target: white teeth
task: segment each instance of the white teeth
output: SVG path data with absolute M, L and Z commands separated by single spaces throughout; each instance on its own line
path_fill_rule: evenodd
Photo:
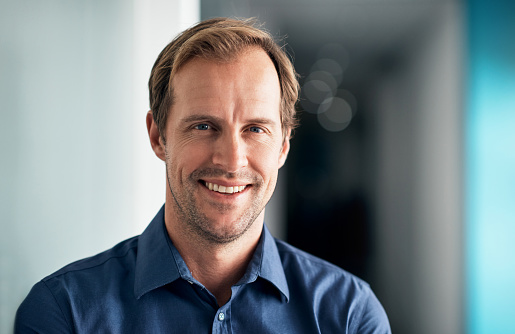
M 246 187 L 247 186 L 228 186 L 230 187 L 222 186 L 217 184 L 206 182 L 205 183 L 206 187 L 210 190 L 222 193 L 226 193 L 230 194 L 239 192 L 243 191 Z

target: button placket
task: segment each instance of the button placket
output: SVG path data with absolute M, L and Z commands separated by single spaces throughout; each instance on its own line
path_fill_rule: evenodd
M 218 309 L 214 316 L 212 327 L 212 333 L 215 334 L 228 334 L 232 333 L 231 329 L 230 320 L 230 311 L 228 306 L 224 304 L 224 307 Z

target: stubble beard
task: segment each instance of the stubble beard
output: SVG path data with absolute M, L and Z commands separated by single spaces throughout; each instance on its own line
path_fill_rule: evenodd
M 174 170 L 172 162 L 167 162 L 166 166 L 167 178 L 170 191 L 175 203 L 174 204 L 181 226 L 185 227 L 188 232 L 202 242 L 221 245 L 230 243 L 238 239 L 246 233 L 254 223 L 265 207 L 266 203 L 263 203 L 264 192 L 260 190 L 265 186 L 262 178 L 253 173 L 240 174 L 228 173 L 220 169 L 212 168 L 201 168 L 194 171 L 183 182 L 183 191 L 171 181 L 170 176 Z M 195 195 L 198 190 L 199 184 L 198 180 L 207 177 L 218 177 L 223 176 L 229 179 L 234 178 L 247 180 L 251 180 L 252 187 L 246 191 L 252 191 L 250 206 L 238 217 L 233 221 L 228 223 L 226 222 L 223 229 L 218 228 L 216 224 L 216 219 L 207 216 L 200 208 L 199 203 L 196 202 Z M 218 214 L 222 215 L 228 213 L 232 210 L 237 209 L 232 205 L 227 205 L 219 203 L 208 203 L 213 207 Z M 180 175 L 176 175 L 176 180 L 180 180 Z

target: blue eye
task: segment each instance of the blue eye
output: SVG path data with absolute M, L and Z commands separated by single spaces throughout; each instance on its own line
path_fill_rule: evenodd
M 206 130 L 210 129 L 210 126 L 207 124 L 199 124 L 195 126 L 195 129 L 200 130 Z
M 252 127 L 251 128 L 250 126 L 249 131 L 257 133 L 262 133 L 263 131 L 264 130 L 258 127 L 254 126 Z

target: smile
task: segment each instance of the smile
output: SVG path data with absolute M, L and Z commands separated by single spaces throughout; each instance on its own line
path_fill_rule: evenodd
M 205 182 L 205 185 L 209 190 L 221 193 L 225 193 L 230 194 L 239 192 L 243 191 L 246 187 L 247 186 L 224 186 L 208 182 Z

